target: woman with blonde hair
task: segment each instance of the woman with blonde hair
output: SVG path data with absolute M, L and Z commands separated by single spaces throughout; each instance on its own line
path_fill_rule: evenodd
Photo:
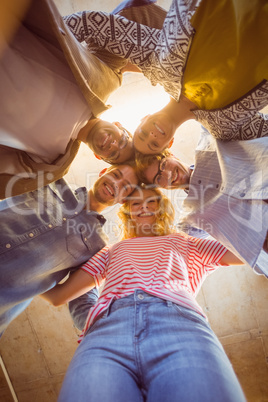
M 174 223 L 174 217 L 175 213 L 174 208 L 171 202 L 167 196 L 159 189 L 154 186 L 146 186 L 137 186 L 136 191 L 133 195 L 135 200 L 138 194 L 142 197 L 143 192 L 149 189 L 149 192 L 153 192 L 153 197 L 146 202 L 153 202 L 153 198 L 154 199 L 158 200 L 158 208 L 153 225 L 148 224 L 149 233 L 153 232 L 155 236 L 162 236 L 167 235 L 175 231 Z M 121 237 L 121 241 L 129 238 L 137 237 L 138 233 L 138 228 L 139 224 L 132 220 L 130 216 L 130 209 L 132 204 L 132 196 L 129 196 L 125 203 L 121 205 L 121 206 L 118 212 L 118 215 L 121 221 L 120 225 L 122 232 Z M 143 224 L 143 229 L 145 232 L 145 227 Z
M 203 401 L 236 402 L 245 401 L 243 393 L 227 357 L 220 343 L 211 329 L 201 308 L 196 301 L 195 297 L 204 279 L 220 265 L 240 263 L 234 256 L 215 240 L 199 239 L 179 233 L 175 233 L 172 226 L 174 213 L 172 205 L 159 189 L 145 187 L 136 189 L 127 200 L 119 212 L 124 228 L 123 235 L 124 239 L 114 245 L 105 247 L 77 271 L 62 285 L 58 285 L 42 296 L 55 305 L 62 304 L 84 293 L 105 280 L 105 284 L 98 301 L 90 310 L 84 330 L 83 339 L 74 356 L 67 372 L 58 401 L 97 401 L 136 402 L 140 401 L 157 402 L 194 402 Z

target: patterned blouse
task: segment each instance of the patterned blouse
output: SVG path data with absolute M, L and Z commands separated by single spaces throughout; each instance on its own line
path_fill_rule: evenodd
M 114 15 L 103 12 L 81 12 L 65 17 L 65 21 L 70 29 L 79 41 L 85 40 L 90 45 L 93 41 L 115 55 L 129 59 L 134 64 L 138 66 L 154 86 L 158 83 L 164 87 L 165 91 L 178 101 L 183 90 L 183 83 L 184 73 L 188 66 L 188 60 L 192 45 L 200 32 L 193 27 L 191 22 L 200 6 L 201 0 L 174 0 L 168 12 L 162 29 L 151 28 L 129 20 L 119 15 Z M 226 140 L 245 140 L 268 135 L 268 117 L 258 111 L 268 105 L 268 84 L 267 79 L 268 57 L 264 47 L 261 56 L 263 60 L 256 60 L 256 72 L 261 64 L 264 72 L 263 78 L 249 91 L 222 108 L 197 109 L 193 111 L 196 118 L 215 138 Z M 266 32 L 255 30 L 261 33 L 262 41 L 267 44 Z M 224 3 L 236 3 L 236 0 L 230 0 Z M 226 91 L 232 91 L 232 88 L 226 88 Z M 263 9 L 264 14 L 268 12 Z

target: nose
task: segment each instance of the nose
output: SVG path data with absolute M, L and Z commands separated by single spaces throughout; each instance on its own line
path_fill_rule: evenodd
M 171 176 L 172 178 L 172 172 L 173 171 L 169 170 L 166 169 L 162 171 L 161 174 L 163 176 L 169 179 Z
M 120 183 L 118 183 L 115 179 L 113 182 L 113 186 L 116 198 L 119 194 L 120 196 L 121 186 L 120 188 Z
M 150 134 L 150 137 L 156 138 L 158 134 L 157 130 L 156 129 L 152 129 L 154 130 L 151 130 L 149 134 Z
M 118 143 L 116 139 L 114 138 L 111 142 L 110 147 L 116 149 L 118 148 Z
M 142 210 L 148 209 L 148 205 L 146 201 L 145 200 L 142 204 L 141 208 L 144 209 Z

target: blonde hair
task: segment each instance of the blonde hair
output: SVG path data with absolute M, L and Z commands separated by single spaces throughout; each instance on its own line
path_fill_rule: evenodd
M 160 162 L 163 158 L 167 157 L 172 156 L 172 154 L 169 150 L 165 149 L 162 153 L 151 155 L 145 155 L 140 153 L 136 151 L 135 162 L 136 160 L 136 173 L 139 179 L 142 183 L 149 184 L 149 183 L 144 173 L 147 169 L 155 160 Z
M 135 189 L 147 189 L 151 190 L 155 193 L 159 200 L 159 208 L 156 215 L 156 221 L 153 226 L 153 231 L 155 236 L 162 236 L 173 233 L 175 232 L 174 221 L 175 211 L 173 206 L 171 202 L 167 196 L 159 189 L 154 187 L 142 185 Z M 132 238 L 137 236 L 136 231 L 136 227 L 132 223 L 130 216 L 130 205 L 131 195 L 130 198 L 126 200 L 124 204 L 122 204 L 118 212 L 118 216 L 121 220 L 120 227 L 122 231 L 121 240 Z

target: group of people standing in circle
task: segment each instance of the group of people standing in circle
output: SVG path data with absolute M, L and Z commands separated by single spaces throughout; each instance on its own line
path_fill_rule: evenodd
M 268 39 L 267 8 L 263 1 L 209 0 L 186 1 L 174 0 L 167 12 L 152 1 L 123 1 L 112 14 L 94 11 L 83 11 L 61 18 L 51 0 L 42 0 L 39 5 L 33 5 L 12 44 L 3 54 L 0 66 L 2 93 L 22 101 L 15 79 L 7 68 L 13 62 L 20 66 L 18 81 L 31 75 L 32 85 L 41 91 L 31 93 L 25 116 L 20 117 L 24 106 L 13 110 L 3 95 L 0 99 L 2 113 L 0 156 L 1 206 L 3 242 L 3 264 L 1 274 L 10 278 L 3 287 L 1 322 L 2 331 L 38 294 L 56 306 L 68 303 L 74 321 L 82 331 L 81 341 L 65 377 L 59 401 L 87 400 L 92 401 L 223 401 L 245 401 L 245 397 L 224 350 L 209 325 L 205 313 L 195 300 L 205 278 L 220 266 L 249 264 L 257 273 L 268 277 L 267 259 L 268 199 L 268 118 L 261 111 L 268 103 L 268 58 L 265 49 Z M 99 118 L 108 96 L 120 84 L 125 71 L 142 72 L 153 85 L 160 84 L 170 96 L 168 104 L 158 112 L 144 117 L 133 135 L 119 123 L 110 123 Z M 79 189 L 73 192 L 63 178 L 82 143 L 86 143 L 97 157 L 111 165 L 89 190 Z M 194 166 L 189 166 L 172 154 L 172 141 L 181 124 L 190 119 L 197 119 L 202 132 L 196 149 Z M 119 210 L 123 237 L 118 243 L 107 246 L 101 234 L 104 219 L 100 214 L 106 207 L 118 202 L 122 204 Z M 161 189 L 185 189 L 183 232 L 174 221 L 174 207 Z M 58 45 L 39 33 L 50 28 L 45 24 L 32 31 L 29 22 L 43 11 L 43 20 L 53 17 L 57 24 L 53 29 Z M 78 223 L 90 221 L 95 233 L 66 233 L 65 223 L 69 220 Z M 25 264 L 21 269 L 28 287 L 22 287 L 13 280 L 17 275 L 14 260 L 24 256 Z M 43 254 L 50 244 L 51 250 L 45 265 L 33 257 L 35 247 Z M 27 265 L 30 259 L 34 265 L 36 277 Z M 71 271 L 71 275 L 62 285 L 57 283 Z M 47 272 L 46 281 L 40 282 L 40 272 Z M 213 229 L 207 234 L 201 223 Z M 28 232 L 19 233 L 26 225 Z M 45 210 L 38 212 L 41 202 Z M 102 286 L 101 294 L 95 289 Z

